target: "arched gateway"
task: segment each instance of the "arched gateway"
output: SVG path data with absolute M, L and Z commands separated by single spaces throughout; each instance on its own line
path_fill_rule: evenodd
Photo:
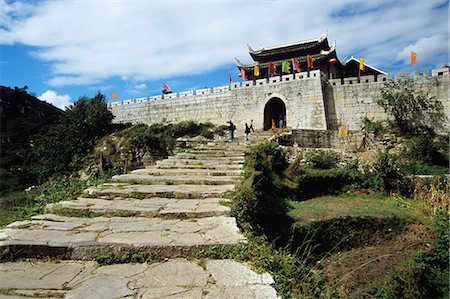
M 277 127 L 279 127 L 279 123 L 280 115 L 283 120 L 283 125 L 287 127 L 286 120 L 286 107 L 284 103 L 280 98 L 274 97 L 269 100 L 266 104 L 264 110 L 264 130 L 268 130 L 271 129 L 272 125 L 272 119 L 274 120 L 276 128 Z

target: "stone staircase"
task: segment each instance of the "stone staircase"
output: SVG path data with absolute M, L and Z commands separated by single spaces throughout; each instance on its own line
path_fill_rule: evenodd
M 256 274 L 247 265 L 231 260 L 208 260 L 200 262 L 190 258 L 193 253 L 216 246 L 232 247 L 246 243 L 246 239 L 240 232 L 233 217 L 229 216 L 230 209 L 224 204 L 228 200 L 222 197 L 225 192 L 232 189 L 240 176 L 247 144 L 232 143 L 218 142 L 199 145 L 161 161 L 155 165 L 126 174 L 113 177 L 112 182 L 87 189 L 85 196 L 73 201 L 64 201 L 46 206 L 46 214 L 33 217 L 31 221 L 16 221 L 0 231 L 0 261 L 34 257 L 51 257 L 51 261 L 36 260 L 31 263 L 22 261 L 0 263 L 0 297 L 11 298 L 33 297 L 38 298 L 267 298 L 276 298 L 276 293 L 272 286 L 273 280 L 268 273 Z M 121 264 L 102 266 L 90 260 L 95 255 L 121 254 L 145 252 L 163 258 L 162 262 L 139 264 Z

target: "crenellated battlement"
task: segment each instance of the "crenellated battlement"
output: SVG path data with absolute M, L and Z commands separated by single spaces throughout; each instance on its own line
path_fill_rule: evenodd
M 109 107 L 115 107 L 148 102 L 163 100 L 168 100 L 185 99 L 204 96 L 213 96 L 225 94 L 230 94 L 234 90 L 245 89 L 251 87 L 256 87 L 264 85 L 268 85 L 303 80 L 313 78 L 320 78 L 320 70 L 314 70 L 309 73 L 305 72 L 273 77 L 265 79 L 261 79 L 254 81 L 235 82 L 230 85 L 219 86 L 210 88 L 206 88 L 163 95 L 152 96 L 113 102 L 109 103 Z
M 370 83 L 385 82 L 391 80 L 405 80 L 410 79 L 415 80 L 426 79 L 430 77 L 430 73 L 431 71 L 431 77 L 450 76 L 449 69 L 447 68 L 442 68 L 438 69 L 434 69 L 430 71 L 426 70 L 418 71 L 413 73 L 407 72 L 398 72 L 394 78 L 391 74 L 374 76 L 361 76 L 359 81 L 357 77 L 340 78 L 338 79 L 331 79 L 327 81 L 333 86 L 346 85 L 361 84 L 366 83 Z
M 221 126 L 231 119 L 239 129 L 253 118 L 255 129 L 267 129 L 273 119 L 277 122 L 280 114 L 286 115 L 285 120 L 288 126 L 296 129 L 317 130 L 335 130 L 340 126 L 345 125 L 351 130 L 359 130 L 362 118 L 386 119 L 387 115 L 377 102 L 381 95 L 381 89 L 386 81 L 413 79 L 417 88 L 428 92 L 443 104 L 446 116 L 450 116 L 450 76 L 448 67 L 429 71 L 403 72 L 394 77 L 389 74 L 384 75 L 355 77 L 340 79 L 327 79 L 325 75 L 318 70 L 285 75 L 250 81 L 237 82 L 227 85 L 180 92 L 176 93 L 125 100 L 110 103 L 109 107 L 115 116 L 114 122 L 144 123 L 149 124 L 164 122 L 177 122 L 185 120 L 193 120 L 199 122 L 211 122 Z

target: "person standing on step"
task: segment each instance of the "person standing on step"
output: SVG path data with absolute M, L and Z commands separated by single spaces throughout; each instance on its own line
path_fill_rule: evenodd
M 251 131 L 250 128 L 246 122 L 245 125 L 245 130 L 244 130 L 246 137 L 245 141 L 248 142 L 249 140 L 249 135 Z
M 234 132 L 236 128 L 234 124 L 233 124 L 231 120 L 228 123 L 229 136 L 229 140 L 231 143 L 234 139 Z
M 283 128 L 283 118 L 281 114 L 280 113 L 279 120 L 279 128 Z
M 251 132 L 254 132 L 253 123 L 253 118 L 250 123 L 249 129 L 250 127 Z

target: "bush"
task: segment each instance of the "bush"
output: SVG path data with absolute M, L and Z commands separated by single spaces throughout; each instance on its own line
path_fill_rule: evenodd
M 448 147 L 444 145 L 443 149 L 436 143 L 430 135 L 421 134 L 410 139 L 410 144 L 407 151 L 407 157 L 414 161 L 418 161 L 430 165 L 437 165 L 448 166 L 448 159 L 441 151 L 445 151 Z
M 360 182 L 361 187 L 370 189 L 377 192 L 382 192 L 389 193 L 399 191 L 400 189 L 403 175 L 395 162 L 395 158 L 386 151 L 379 153 L 377 160 L 371 168 L 367 167 L 365 169 Z
M 306 159 L 307 163 L 311 164 L 313 167 L 321 169 L 329 169 L 337 166 L 338 158 L 336 154 L 332 152 L 326 151 L 317 151 L 315 152 L 311 152 L 306 154 Z
M 287 203 L 285 199 L 287 192 L 286 187 L 283 181 L 284 173 L 288 165 L 286 153 L 276 142 L 267 142 L 256 146 L 246 154 L 244 166 L 244 178 L 238 187 L 237 192 L 232 203 L 232 215 L 236 217 L 241 226 L 248 225 L 254 229 L 264 228 L 265 225 L 270 224 L 276 215 L 284 215 L 287 210 Z
M 191 137 L 200 136 L 210 139 L 214 138 L 214 135 L 217 129 L 212 123 L 199 124 L 192 121 L 184 121 L 176 124 L 154 124 L 149 126 L 145 125 L 139 125 L 135 127 L 132 138 L 132 144 L 139 149 L 145 149 L 153 155 L 159 158 L 165 158 L 173 151 L 177 138 L 185 136 Z
M 422 91 L 417 91 L 412 80 L 398 81 L 387 82 L 381 90 L 381 97 L 378 101 L 378 104 L 383 107 L 386 113 L 393 116 L 395 123 L 403 134 L 417 134 L 417 132 L 431 133 L 436 129 L 442 129 L 444 123 L 446 119 L 442 103 L 436 100 L 428 94 Z
M 83 97 L 68 107 L 58 123 L 51 126 L 48 131 L 37 135 L 32 138 L 33 143 L 25 163 L 29 181 L 41 183 L 51 176 L 61 173 L 70 173 L 80 169 L 85 155 L 92 150 L 96 140 L 108 133 L 111 129 L 112 120 L 114 116 L 107 108 L 106 99 L 104 95 L 98 93 L 94 98 Z
M 362 120 L 363 125 L 366 131 L 367 132 L 375 134 L 373 135 L 375 136 L 379 136 L 387 132 L 387 128 L 383 126 L 383 121 L 375 121 L 372 119 L 365 116 Z
M 289 180 L 291 181 L 290 187 L 295 197 L 302 200 L 312 198 L 316 196 L 330 194 L 338 194 L 342 192 L 346 186 L 353 184 L 354 182 L 345 169 L 336 168 L 330 169 L 315 169 L 304 167 L 301 171 L 293 172 L 288 172 L 292 175 Z

